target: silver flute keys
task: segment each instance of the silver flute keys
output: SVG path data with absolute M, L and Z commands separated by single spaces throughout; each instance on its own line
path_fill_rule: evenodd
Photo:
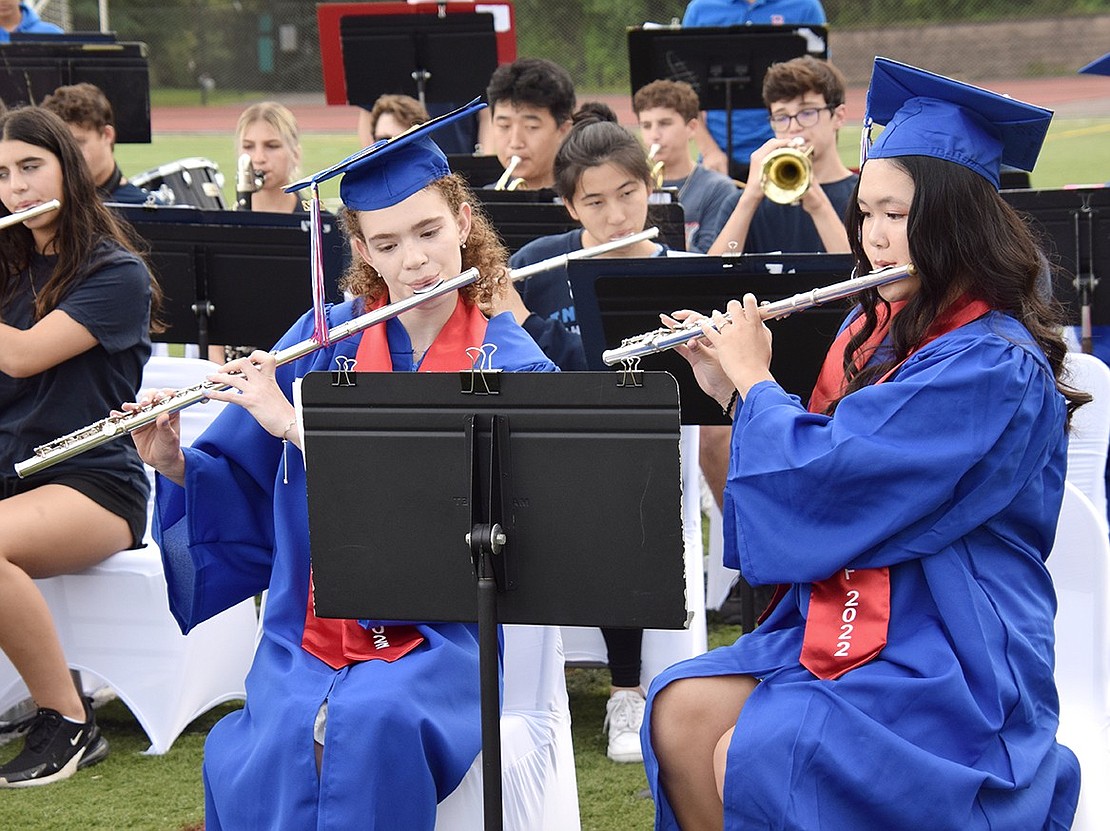
M 782 317 L 851 296 L 865 290 L 878 287 L 913 275 L 915 271 L 913 264 L 892 266 L 844 281 L 797 294 L 779 301 L 764 304 L 759 307 L 760 318 L 764 321 Z M 656 329 L 622 341 L 621 346 L 601 353 L 603 362 L 610 366 L 633 361 L 641 357 L 669 350 L 703 335 L 699 322 L 687 324 L 673 329 L 665 328 Z

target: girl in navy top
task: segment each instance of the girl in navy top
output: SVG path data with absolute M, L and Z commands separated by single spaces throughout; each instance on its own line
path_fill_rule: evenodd
M 56 198 L 61 207 L 0 231 L 0 647 L 22 676 L 39 710 L 30 722 L 24 750 L 0 769 L 0 787 L 20 787 L 55 782 L 108 755 L 90 708 L 75 689 L 48 607 L 32 579 L 82 571 L 120 550 L 139 545 L 145 529 L 148 483 L 136 450 L 130 442 L 112 442 L 21 480 L 14 474 L 13 463 L 31 456 L 35 447 L 104 417 L 123 401 L 134 399 L 150 349 L 151 319 L 160 297 L 155 281 L 118 221 L 100 202 L 87 165 L 66 124 L 56 114 L 30 106 L 0 115 L 0 201 L 6 214 L 25 210 Z

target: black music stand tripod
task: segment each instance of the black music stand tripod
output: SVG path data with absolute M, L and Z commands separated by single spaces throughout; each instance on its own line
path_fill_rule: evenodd
M 316 613 L 320 616 L 380 620 L 478 622 L 485 830 L 503 828 L 498 673 L 498 623 L 605 626 L 680 629 L 687 625 L 679 459 L 678 389 L 667 373 L 637 373 L 634 383 L 622 385 L 616 373 L 459 373 L 311 373 L 301 384 Z M 350 470 L 374 470 L 351 488 Z

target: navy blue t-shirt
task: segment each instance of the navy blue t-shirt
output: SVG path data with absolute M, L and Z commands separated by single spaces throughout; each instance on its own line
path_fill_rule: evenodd
M 14 378 L 0 371 L 0 476 L 14 476 L 14 463 L 30 458 L 35 447 L 104 419 L 123 402 L 135 400 L 144 366 L 151 353 L 150 328 L 151 283 L 147 267 L 139 258 L 111 243 L 103 243 L 90 256 L 91 270 L 61 301 L 57 307 L 90 332 L 99 342 L 92 348 L 30 378 Z M 108 473 L 146 494 L 149 485 L 133 442 L 124 436 L 52 466 L 51 471 L 95 469 Z M 24 331 L 33 325 L 33 290 L 42 290 L 56 266 L 57 256 L 33 255 L 30 269 L 18 274 L 16 289 L 0 308 L 0 320 Z
M 782 205 L 764 197 L 753 216 L 744 248 L 745 254 L 780 252 L 800 253 L 825 252 L 824 246 L 811 217 L 800 204 L 792 205 Z M 854 191 L 859 175 L 853 174 L 839 181 L 820 185 L 843 222 L 848 203 Z
M 563 371 L 584 371 L 588 368 L 576 315 L 566 267 L 562 266 L 537 274 L 516 286 L 525 305 L 532 313 L 522 325 L 544 352 Z M 522 267 L 582 249 L 582 229 L 576 229 L 569 232 L 541 237 L 531 241 L 512 255 L 510 262 L 512 268 Z M 665 254 L 668 250 L 666 246 L 658 245 L 658 253 Z

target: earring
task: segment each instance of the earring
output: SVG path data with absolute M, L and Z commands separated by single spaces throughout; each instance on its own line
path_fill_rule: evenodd
M 461 249 L 465 250 L 467 247 L 466 241 L 465 240 L 461 242 Z

